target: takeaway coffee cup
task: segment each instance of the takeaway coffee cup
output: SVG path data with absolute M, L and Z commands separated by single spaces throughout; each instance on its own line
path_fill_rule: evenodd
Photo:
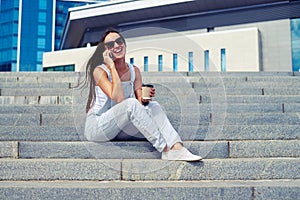
M 151 100 L 152 98 L 150 96 L 150 92 L 151 88 L 155 87 L 151 84 L 143 84 L 142 87 L 142 99 L 147 100 Z

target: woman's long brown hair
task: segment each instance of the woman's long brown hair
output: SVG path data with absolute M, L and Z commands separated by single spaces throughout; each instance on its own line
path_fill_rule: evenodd
M 94 105 L 96 96 L 95 92 L 95 88 L 96 84 L 93 77 L 93 73 L 95 68 L 100 65 L 104 63 L 103 54 L 103 53 L 105 50 L 105 48 L 103 42 L 100 42 L 97 46 L 95 51 L 91 57 L 90 58 L 86 66 L 85 78 L 84 81 L 84 86 L 88 85 L 89 89 L 88 100 L 87 99 L 86 109 L 86 113 L 88 112 L 90 108 Z

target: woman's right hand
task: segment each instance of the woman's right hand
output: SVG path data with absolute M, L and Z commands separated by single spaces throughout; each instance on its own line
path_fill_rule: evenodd
M 110 55 L 111 52 L 109 50 L 105 50 L 103 54 L 104 62 L 105 65 L 110 69 L 112 68 L 110 67 L 114 67 L 114 62 L 111 56 Z

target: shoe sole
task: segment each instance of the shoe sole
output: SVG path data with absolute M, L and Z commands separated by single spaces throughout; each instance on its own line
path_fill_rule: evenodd
M 161 160 L 168 161 L 182 161 L 191 162 L 195 162 L 203 160 L 203 158 L 199 158 L 199 159 L 188 160 L 184 159 L 172 159 L 174 160 L 168 159 L 163 159 Z

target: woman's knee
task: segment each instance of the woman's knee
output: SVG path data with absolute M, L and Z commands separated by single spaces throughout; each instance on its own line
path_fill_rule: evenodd
M 150 104 L 149 102 L 150 107 L 152 106 L 156 107 L 154 106 L 161 107 L 161 105 L 156 101 L 150 101 Z
M 133 111 L 142 107 L 142 104 L 135 98 L 129 98 L 125 100 L 124 101 L 125 106 L 124 110 L 126 110 L 130 112 L 134 112 Z
M 135 98 L 127 98 L 129 99 L 125 99 L 124 102 L 127 106 L 134 106 L 141 103 Z
M 151 110 L 155 111 L 159 110 L 163 110 L 160 104 L 156 101 L 151 101 L 148 105 Z

